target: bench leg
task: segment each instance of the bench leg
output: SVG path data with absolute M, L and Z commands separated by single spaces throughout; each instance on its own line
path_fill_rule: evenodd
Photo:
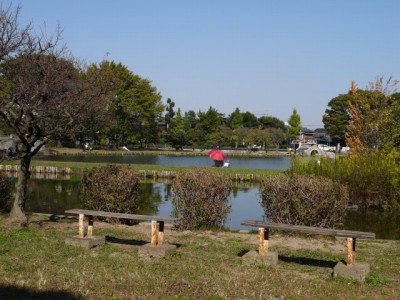
M 269 229 L 267 228 L 259 228 L 259 252 L 258 254 L 263 256 L 264 255 L 268 253 L 269 232 Z
M 79 219 L 78 223 L 79 229 L 79 236 L 80 238 L 84 238 L 84 219 L 85 215 L 83 214 L 79 214 Z
M 158 223 L 158 245 L 160 245 L 164 243 L 164 223 L 165 222 L 161 221 L 159 222 Z
M 157 223 L 158 222 L 153 220 L 152 222 L 151 220 L 151 246 L 157 246 L 158 236 Z
M 354 238 L 347 238 L 347 265 L 351 265 L 355 263 L 356 253 L 356 239 Z
M 88 237 L 92 237 L 93 235 L 93 221 L 94 217 L 92 216 L 88 216 L 88 231 L 87 233 Z

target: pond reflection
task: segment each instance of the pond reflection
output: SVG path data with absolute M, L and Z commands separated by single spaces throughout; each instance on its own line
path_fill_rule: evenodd
M 56 179 L 52 180 L 44 179 L 36 179 L 32 178 L 29 183 L 28 198 L 26 208 L 27 212 L 33 212 L 62 215 L 66 209 L 79 208 L 80 204 L 78 196 L 80 180 L 68 180 Z M 378 211 L 348 211 L 344 224 L 344 229 L 375 232 L 377 238 L 386 239 L 400 239 L 400 213 L 385 213 Z M 240 185 L 234 187 L 229 200 L 232 208 L 225 226 L 232 229 L 247 229 L 252 230 L 255 228 L 240 225 L 241 222 L 247 219 L 264 220 L 264 212 L 260 204 L 258 187 L 252 185 Z M 140 183 L 138 214 L 158 215 L 167 217 L 171 215 L 172 209 L 172 194 L 170 182 L 151 182 L 149 181 Z

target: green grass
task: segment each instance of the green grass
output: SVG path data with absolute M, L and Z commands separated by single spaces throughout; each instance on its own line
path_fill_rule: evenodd
M 137 246 L 126 246 L 111 244 L 91 249 L 65 245 L 65 238 L 77 234 L 77 220 L 59 220 L 54 222 L 34 216 L 29 226 L 24 228 L 9 225 L 4 215 L 0 215 L 0 298 L 53 299 L 268 299 L 396 299 L 400 285 L 400 245 L 398 241 L 357 241 L 360 246 L 357 255 L 357 260 L 370 263 L 372 272 L 365 283 L 331 277 L 331 267 L 337 261 L 345 258 L 345 245 L 343 251 L 335 252 L 328 250 L 312 250 L 313 247 L 296 249 L 286 243 L 289 237 L 271 235 L 271 249 L 279 252 L 279 262 L 277 267 L 257 266 L 246 266 L 241 263 L 240 255 L 249 250 L 256 249 L 257 235 L 237 232 L 215 231 L 191 231 L 181 232 L 166 230 L 166 241 L 180 245 L 173 255 L 165 258 L 146 261 L 139 258 Z M 95 222 L 95 234 L 130 240 L 149 241 L 149 232 L 136 226 L 131 227 L 111 225 L 97 226 Z M 321 238 L 321 244 L 327 243 Z

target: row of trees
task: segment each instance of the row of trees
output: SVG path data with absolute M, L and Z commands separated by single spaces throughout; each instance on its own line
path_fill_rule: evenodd
M 253 114 L 249 112 L 242 113 L 238 107 L 227 118 L 215 109 L 211 107 L 205 112 L 199 111 L 197 114 L 193 111 L 185 112 L 183 115 L 179 107 L 164 132 L 163 137 L 167 143 L 176 148 L 180 148 L 184 145 L 189 145 L 194 147 L 207 148 L 216 144 L 231 147 L 250 147 L 253 145 L 258 145 L 266 147 L 278 147 L 287 141 L 288 135 L 288 129 L 282 121 L 274 117 L 268 116 L 263 116 L 258 118 Z
M 99 105 L 95 114 L 83 121 L 81 135 L 75 138 L 79 140 L 90 139 L 101 145 L 111 145 L 117 147 L 129 144 L 144 146 L 148 144 L 168 144 L 178 149 L 184 145 L 203 148 L 217 144 L 234 147 L 247 146 L 255 144 L 269 146 L 279 146 L 287 140 L 288 129 L 284 122 L 275 117 L 265 116 L 258 118 L 250 112 L 241 112 L 239 108 L 226 117 L 211 106 L 206 112 L 200 111 L 196 113 L 192 110 L 183 113 L 179 108 L 175 110 L 175 102 L 168 98 L 166 105 L 162 103 L 160 94 L 148 79 L 143 79 L 136 75 L 125 66 L 119 63 L 104 61 L 99 66 L 93 65 L 88 68 L 87 73 L 101 74 L 112 86 L 107 103 Z
M 86 72 L 90 77 L 92 73 L 99 74 L 108 82 L 112 83 L 108 101 L 105 103 L 100 101 L 98 108 L 92 115 L 82 122 L 82 130 L 75 139 L 82 140 L 89 139 L 100 145 L 110 145 L 118 147 L 129 144 L 144 146 L 150 144 L 168 144 L 178 149 L 187 146 L 206 148 L 216 144 L 233 147 L 255 145 L 274 146 L 278 147 L 287 141 L 288 128 L 283 121 L 271 116 L 263 116 L 259 118 L 249 112 L 241 112 L 239 108 L 226 117 L 211 106 L 206 112 L 200 111 L 196 113 L 192 110 L 183 113 L 179 108 L 175 111 L 175 102 L 169 98 L 165 106 L 162 102 L 160 94 L 149 80 L 140 78 L 122 64 L 108 61 L 103 61 L 99 66 L 91 65 Z
M 212 107 L 206 112 L 188 112 L 183 115 L 179 109 L 175 112 L 173 100 L 168 100 L 166 106 L 162 103 L 160 94 L 149 80 L 141 78 L 133 73 L 121 64 L 107 61 L 87 66 L 74 58 L 65 45 L 60 44 L 62 31 L 58 27 L 52 35 L 46 35 L 47 30 L 34 31 L 31 23 L 23 27 L 19 24 L 20 6 L 14 8 L 10 5 L 7 9 L 0 6 L 0 130 L 4 134 L 15 134 L 18 139 L 16 153 L 21 162 L 21 170 L 16 186 L 15 198 L 11 212 L 11 217 L 25 219 L 24 209 L 25 205 L 27 181 L 30 176 L 29 169 L 32 157 L 49 141 L 65 142 L 92 138 L 99 143 L 119 145 L 130 143 L 147 143 L 168 142 L 179 148 L 184 144 L 205 147 L 215 143 L 226 145 L 273 144 L 278 145 L 285 140 L 286 127 L 282 121 L 269 116 L 258 118 L 247 112 L 242 114 L 238 108 L 227 119 Z
M 55 106 L 57 114 L 50 115 L 57 126 L 46 124 L 47 129 L 57 127 L 58 136 L 50 134 L 53 141 L 59 141 L 65 145 L 74 145 L 76 141 L 84 142 L 89 139 L 98 145 L 108 145 L 118 148 L 123 145 L 132 144 L 143 146 L 150 144 L 167 144 L 178 149 L 187 146 L 206 148 L 216 144 L 228 147 L 248 147 L 254 145 L 261 145 L 267 147 L 277 147 L 296 137 L 301 128 L 300 118 L 295 109 L 290 120 L 292 126 L 286 126 L 284 122 L 275 117 L 269 116 L 263 116 L 258 118 L 250 112 L 241 112 L 239 108 L 227 116 L 218 112 L 215 108 L 211 107 L 205 112 L 201 111 L 195 112 L 191 110 L 184 113 L 179 109 L 174 109 L 175 103 L 169 98 L 166 105 L 162 103 L 160 94 L 150 81 L 142 78 L 132 72 L 125 66 L 120 63 L 104 61 L 97 65 L 93 64 L 84 69 L 79 69 L 69 60 L 51 54 L 38 55 L 36 62 L 41 64 L 37 68 L 38 76 L 44 75 L 43 80 L 47 84 L 40 87 L 43 89 L 41 97 L 55 96 L 54 92 L 63 93 L 64 88 L 61 83 L 65 84 L 64 78 L 72 79 L 68 72 L 72 72 L 83 82 L 92 88 L 92 100 L 79 104 L 79 96 L 70 90 L 69 100 L 63 102 L 62 106 Z M 3 63 L 3 70 L 8 71 L 3 74 L 2 80 L 10 85 L 15 76 L 20 76 L 23 69 L 32 73 L 32 68 L 26 64 L 28 59 L 19 57 Z M 80 116 L 68 124 L 77 128 L 66 127 L 65 133 L 59 128 L 63 123 L 58 115 L 72 109 L 79 110 L 79 115 L 75 110 L 69 115 Z M 28 78 L 20 78 L 28 88 L 32 87 L 37 79 L 32 76 Z M 4 126 L 3 133 L 14 133 L 17 129 L 11 126 Z M 4 114 L 4 119 L 7 125 L 15 122 Z M 48 84 L 49 78 L 53 80 L 50 92 Z M 41 75 L 41 68 L 51 69 Z M 43 104 L 30 102 L 31 107 Z M 70 85 L 77 89 L 77 84 L 71 82 Z M 33 88 L 29 93 L 35 93 Z M 36 115 L 36 119 L 43 116 Z M 63 65 L 68 65 L 69 70 Z M 25 65 L 19 64 L 23 61 Z M 28 121 L 27 126 L 31 125 Z

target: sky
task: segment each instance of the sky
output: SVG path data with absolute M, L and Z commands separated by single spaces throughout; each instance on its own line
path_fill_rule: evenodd
M 170 97 L 182 111 L 207 111 L 211 106 L 227 116 L 237 108 L 242 112 L 250 112 L 259 117 L 266 115 L 276 117 L 283 121 L 287 121 L 295 108 L 300 115 L 303 126 L 311 129 L 323 127 L 322 117 L 331 99 L 348 91 L 353 79 L 361 89 L 378 77 L 400 79 L 400 0 L 231 0 L 23 0 L 11 2 L 22 7 L 20 19 L 22 25 L 32 20 L 37 31 L 44 27 L 50 35 L 58 23 L 63 29 L 63 39 L 75 57 L 82 59 L 89 63 L 98 63 L 105 59 L 121 63 L 134 73 L 150 80 L 160 93 L 164 103 Z M 2 0 L 3 6 L 11 1 Z

